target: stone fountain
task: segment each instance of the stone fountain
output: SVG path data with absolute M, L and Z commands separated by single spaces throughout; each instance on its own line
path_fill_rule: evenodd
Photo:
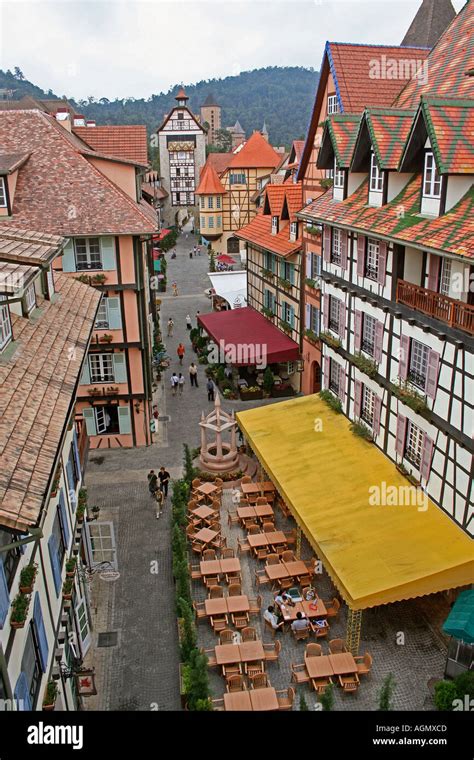
M 239 455 L 236 442 L 236 422 L 234 412 L 229 414 L 222 409 L 219 393 L 216 391 L 214 408 L 206 417 L 202 411 L 200 424 L 201 432 L 201 452 L 199 460 L 200 469 L 216 473 L 223 473 L 238 469 L 239 461 Z M 230 441 L 223 441 L 223 434 L 230 436 Z M 208 442 L 208 437 L 214 436 L 212 441 Z

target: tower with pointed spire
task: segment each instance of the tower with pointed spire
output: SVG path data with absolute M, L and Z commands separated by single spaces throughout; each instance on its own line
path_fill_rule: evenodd
M 216 132 L 221 129 L 221 108 L 212 94 L 209 94 L 204 102 L 201 106 L 200 112 L 201 114 L 201 123 L 207 127 L 207 143 L 211 145 L 215 145 L 216 137 Z
M 451 0 L 422 0 L 422 3 L 405 36 L 401 44 L 403 46 L 433 48 L 448 26 L 456 15 L 456 12 L 452 4 Z
M 240 124 L 238 119 L 233 127 L 228 127 L 228 131 L 232 134 L 232 151 L 245 141 L 246 134 L 245 136 L 245 131 Z
M 266 139 L 267 143 L 269 140 L 269 135 L 266 123 L 266 121 L 264 121 L 263 126 L 261 132 L 262 136 Z

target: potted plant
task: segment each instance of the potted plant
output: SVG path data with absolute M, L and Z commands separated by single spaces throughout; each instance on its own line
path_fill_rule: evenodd
M 308 225 L 306 228 L 306 232 L 310 235 L 316 237 L 321 237 L 321 230 L 315 225 Z
M 322 341 L 326 343 L 333 348 L 340 348 L 342 345 L 339 339 L 334 337 L 331 333 L 327 332 L 322 332 L 319 337 Z
M 100 389 L 95 387 L 96 388 L 92 388 L 88 389 L 88 395 L 92 396 L 93 397 L 99 396 L 101 395 L 101 391 Z
M 316 280 L 312 278 L 305 278 L 305 285 L 311 289 L 316 290 L 317 288 Z
M 314 331 L 310 329 L 306 329 L 304 334 L 306 339 L 313 343 L 317 343 L 319 339 L 319 337 Z
M 22 594 L 31 594 L 32 592 L 38 567 L 36 563 L 33 563 L 28 565 L 21 570 L 19 587 Z
M 66 577 L 70 578 L 74 578 L 77 562 L 77 557 L 73 557 L 66 561 Z
M 292 328 L 291 324 L 285 321 L 286 320 L 281 320 L 279 324 L 280 324 L 280 328 L 286 333 L 290 333 L 292 332 Z
M 107 343 L 111 343 L 113 339 L 113 336 L 110 334 L 103 334 L 100 339 L 101 342 Z
M 106 275 L 102 273 L 99 273 L 92 276 L 92 280 L 91 280 L 94 285 L 102 285 L 105 283 L 106 279 Z
M 275 316 L 274 312 L 270 309 L 266 307 L 262 307 L 262 312 L 267 318 L 271 319 Z
M 266 279 L 268 279 L 273 280 L 274 276 L 274 272 L 271 271 L 271 270 L 264 268 L 262 268 L 261 271 L 262 276 Z
M 82 523 L 84 519 L 85 509 L 85 505 L 83 505 L 79 504 L 76 511 L 77 519 L 79 523 Z
M 66 578 L 63 584 L 63 590 L 62 588 L 63 596 L 64 600 L 71 600 L 72 598 L 73 591 L 74 585 L 74 580 L 71 578 Z
M 278 282 L 281 287 L 287 290 L 291 289 L 292 285 L 290 281 L 284 278 L 278 278 Z
M 263 390 L 258 386 L 251 386 L 247 388 L 240 388 L 240 396 L 242 400 L 261 399 L 263 398 Z
M 100 512 L 100 507 L 96 506 L 93 506 L 90 511 L 92 514 L 92 516 L 87 518 L 88 523 L 89 522 L 95 520 L 97 520 Z
M 45 711 L 52 711 L 54 708 L 57 696 L 58 690 L 57 681 L 49 681 L 46 687 L 43 702 L 42 709 Z
M 60 470 L 59 465 L 54 476 L 52 487 L 51 496 L 51 497 L 55 497 L 57 494 L 59 486 L 60 480 Z
M 23 628 L 25 624 L 28 612 L 30 601 L 30 597 L 29 595 L 18 593 L 12 603 L 12 608 L 10 620 L 11 628 L 16 629 Z
M 109 387 L 106 389 L 106 393 L 109 395 L 117 395 L 119 392 L 119 388 L 117 387 Z

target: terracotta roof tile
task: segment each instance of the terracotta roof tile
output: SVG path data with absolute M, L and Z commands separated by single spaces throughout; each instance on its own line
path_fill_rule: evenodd
M 211 153 L 209 154 L 206 162 L 213 167 L 216 171 L 218 175 L 222 175 L 222 173 L 226 170 L 234 156 L 235 155 L 231 152 L 227 153 Z
M 73 132 L 78 136 L 94 150 L 102 154 L 124 158 L 143 165 L 148 165 L 148 142 L 146 126 L 138 125 L 114 125 L 112 126 L 80 127 L 74 127 Z
M 399 109 L 383 109 L 369 108 L 364 112 L 372 144 L 379 168 L 386 170 L 394 170 L 398 167 L 415 114 L 413 111 L 406 111 Z
M 360 122 L 360 116 L 351 114 L 336 114 L 327 119 L 327 124 L 329 133 L 339 168 L 348 168 L 351 162 Z
M 254 132 L 244 145 L 240 151 L 234 154 L 229 164 L 230 168 L 275 168 L 281 161 L 281 154 L 277 153 L 259 132 Z
M 58 296 L 56 300 L 41 302 L 41 316 L 34 320 L 12 315 L 13 332 L 18 345 L 10 358 L 1 360 L 0 368 L 0 525 L 25 532 L 38 521 L 47 491 L 62 434 L 74 396 L 80 370 L 93 327 L 100 296 L 97 290 L 65 276 L 56 274 L 55 280 Z
M 205 194 L 225 194 L 226 191 L 220 180 L 215 168 L 210 163 L 206 162 L 201 173 L 199 185 L 195 192 L 196 195 Z
M 268 184 L 265 188 L 265 192 L 270 208 L 270 214 L 263 214 L 261 210 L 249 224 L 239 230 L 235 236 L 284 257 L 286 257 L 302 249 L 301 229 L 295 242 L 289 240 L 290 222 L 296 221 L 296 214 L 303 207 L 302 190 L 302 182 L 295 183 L 278 185 Z M 272 216 L 278 216 L 280 221 L 278 234 L 272 234 Z M 281 215 L 286 201 L 289 220 L 282 220 Z
M 436 99 L 423 97 L 421 106 L 431 143 L 437 162 L 438 170 L 441 174 L 445 173 L 458 174 L 474 174 L 474 100 L 464 101 Z
M 29 152 L 15 152 L 17 153 L 5 154 L 0 154 L 0 175 L 6 175 L 10 174 L 19 168 L 27 160 L 29 156 Z

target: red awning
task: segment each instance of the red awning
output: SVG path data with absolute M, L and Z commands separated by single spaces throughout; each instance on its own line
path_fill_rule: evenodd
M 235 264 L 235 260 L 233 258 L 226 254 L 221 254 L 217 256 L 216 260 L 221 263 L 231 264 Z
M 199 315 L 198 322 L 223 352 L 228 354 L 228 361 L 235 366 L 263 365 L 288 361 L 294 361 L 300 358 L 300 353 L 298 344 L 272 324 L 261 313 L 250 307 Z
M 166 235 L 168 235 L 170 231 L 170 229 L 162 229 L 158 234 L 154 234 L 152 237 L 153 241 L 159 241 L 163 240 Z

